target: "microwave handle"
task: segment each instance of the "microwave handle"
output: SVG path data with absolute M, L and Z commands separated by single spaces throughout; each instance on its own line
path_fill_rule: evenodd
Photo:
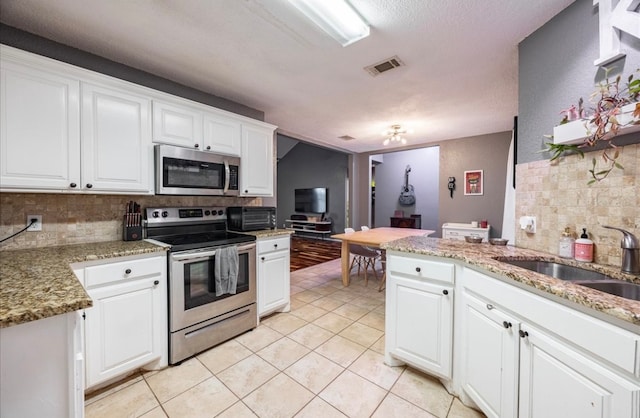
M 223 191 L 225 194 L 228 192 L 230 184 L 230 169 L 228 160 L 226 160 L 224 161 L 225 171 L 225 183 Z

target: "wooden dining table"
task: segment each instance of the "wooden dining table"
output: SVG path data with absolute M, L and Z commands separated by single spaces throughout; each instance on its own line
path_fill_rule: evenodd
M 375 248 L 379 248 L 382 244 L 410 236 L 427 236 L 435 232 L 434 230 L 417 229 L 407 228 L 381 227 L 371 229 L 364 231 L 358 231 L 333 235 L 331 237 L 342 241 L 341 252 L 341 265 L 342 281 L 344 286 L 348 286 L 350 281 L 350 276 L 349 265 L 350 257 L 349 244 L 357 244 Z

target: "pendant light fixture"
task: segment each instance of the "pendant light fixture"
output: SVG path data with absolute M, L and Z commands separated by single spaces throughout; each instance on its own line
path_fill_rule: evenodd
M 355 42 L 368 36 L 370 32 L 369 26 L 347 0 L 288 0 L 293 5 L 318 26 L 345 47 Z
M 393 143 L 398 143 L 404 145 L 407 143 L 406 139 L 401 135 L 408 133 L 408 131 L 400 126 L 396 124 L 391 126 L 391 129 L 383 133 L 387 138 L 383 141 L 383 145 L 386 146 Z

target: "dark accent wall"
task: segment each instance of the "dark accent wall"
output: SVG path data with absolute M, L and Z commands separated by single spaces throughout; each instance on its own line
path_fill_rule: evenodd
M 0 43 L 54 59 L 134 83 L 228 111 L 258 120 L 264 121 L 264 112 L 178 83 L 120 63 L 109 60 L 91 53 L 62 44 L 0 23 Z
M 583 98 L 588 107 L 592 107 L 587 101 L 596 83 L 604 78 L 604 70 L 592 64 L 599 56 L 599 24 L 598 7 L 593 5 L 593 0 L 578 0 L 572 4 L 519 44 L 519 94 L 518 141 L 517 162 L 523 163 L 547 159 L 551 156 L 547 153 L 540 153 L 548 140 L 543 136 L 553 134 L 553 127 L 559 123 L 561 119 L 559 112 L 573 104 L 577 105 L 579 98 Z M 640 40 L 622 31 L 621 40 L 621 47 L 627 54 L 625 58 L 607 65 L 615 69 L 611 73 L 612 78 L 622 73 L 623 79 L 640 67 Z M 615 143 L 620 144 L 639 141 L 640 137 L 637 133 L 616 138 Z
M 278 227 L 282 227 L 285 220 L 295 213 L 294 206 L 294 189 L 301 188 L 325 187 L 329 188 L 328 212 L 325 216 L 331 217 L 333 224 L 333 231 L 337 233 L 343 231 L 345 227 L 346 205 L 346 188 L 348 173 L 348 154 L 300 142 L 294 147 L 278 162 L 277 171 L 277 209 Z

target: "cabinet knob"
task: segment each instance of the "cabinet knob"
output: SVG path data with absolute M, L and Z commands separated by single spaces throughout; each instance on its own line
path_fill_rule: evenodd
M 211 146 L 207 146 L 206 149 L 209 150 L 211 149 Z
M 248 190 L 245 190 L 244 193 L 248 193 Z
M 199 148 L 199 144 L 196 143 L 194 146 L 195 148 Z
M 448 290 L 444 289 L 446 290 L 444 290 L 441 292 L 445 295 L 448 295 L 449 291 L 448 293 Z
M 130 274 L 131 273 L 131 269 L 126 269 L 125 272 L 125 274 Z
M 421 273 L 421 268 L 420 267 L 416 267 L 415 270 L 415 271 L 419 273 L 420 271 Z
M 486 307 L 489 311 L 490 310 L 494 309 L 494 306 L 491 304 L 487 304 Z
M 513 325 L 509 322 L 505 321 L 503 321 L 503 327 L 506 329 L 510 328 Z
M 264 261 L 265 259 L 265 257 L 261 257 L 261 260 Z
M 87 183 L 86 186 L 86 188 L 90 188 L 89 189 L 93 187 L 94 186 L 90 183 Z
M 154 283 L 154 285 L 159 285 L 160 281 L 159 283 L 159 280 L 155 280 Z
M 70 187 L 73 188 L 77 187 L 77 184 L 76 183 L 72 183 L 71 182 Z
M 522 338 L 525 338 L 529 336 L 527 335 L 529 335 L 527 331 L 520 330 L 519 332 L 519 336 Z
M 274 244 L 274 248 L 277 248 L 278 246 L 278 244 Z

